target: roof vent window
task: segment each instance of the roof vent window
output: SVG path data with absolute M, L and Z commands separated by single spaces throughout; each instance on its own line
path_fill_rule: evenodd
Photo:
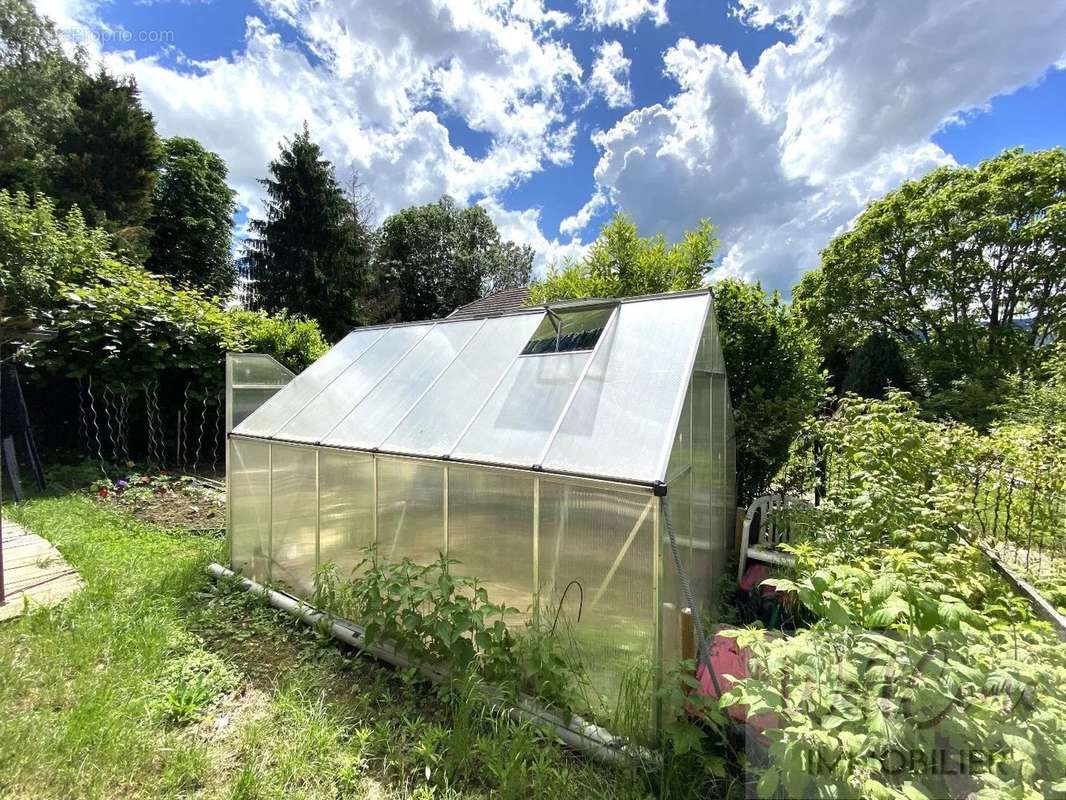
M 594 348 L 613 311 L 613 307 L 600 307 L 592 309 L 571 309 L 555 311 L 549 309 L 523 350 L 521 355 L 537 355 L 590 350 Z

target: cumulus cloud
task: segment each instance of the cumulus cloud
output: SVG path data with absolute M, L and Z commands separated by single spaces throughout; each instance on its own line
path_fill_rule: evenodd
M 542 276 L 550 265 L 560 265 L 568 261 L 579 259 L 585 255 L 589 245 L 583 242 L 580 237 L 572 236 L 564 243 L 557 238 L 549 240 L 541 231 L 541 213 L 539 209 L 509 210 L 503 207 L 499 201 L 490 197 L 479 201 L 497 226 L 503 239 L 531 245 L 536 253 L 533 266 L 535 275 Z
M 616 108 L 631 106 L 633 102 L 629 79 L 631 60 L 624 55 L 622 44 L 616 41 L 605 41 L 595 48 L 595 60 L 587 84 L 587 88 L 591 95 L 601 95 L 609 107 Z
M 645 16 L 658 27 L 667 23 L 666 0 L 581 0 L 582 14 L 582 21 L 585 25 L 597 29 L 608 27 L 620 27 L 626 30 L 635 27 Z
M 293 135 L 305 121 L 343 178 L 351 168 L 359 172 L 384 214 L 449 193 L 462 202 L 507 188 L 551 164 L 568 164 L 575 128 L 563 105 L 566 93 L 579 87 L 582 70 L 569 48 L 553 34 L 571 21 L 565 13 L 546 10 L 542 0 L 490 1 L 474 4 L 459 0 L 260 0 L 261 15 L 247 18 L 244 46 L 228 56 L 201 61 L 138 56 L 132 52 L 110 51 L 101 56 L 111 71 L 133 74 L 163 135 L 193 135 L 226 159 L 239 202 L 255 214 L 261 207 L 260 179 L 282 138 Z M 61 17 L 63 25 L 100 30 L 96 4 L 90 0 L 38 0 L 40 11 Z M 475 159 L 453 142 L 445 125 L 431 106 L 457 115 L 472 129 L 489 135 L 487 153 Z M 282 21 L 296 29 L 300 43 L 283 40 L 272 23 Z
M 634 217 L 643 230 L 661 230 L 674 237 L 706 215 L 719 226 L 725 247 L 720 272 L 760 278 L 770 287 L 788 289 L 802 271 L 817 264 L 818 250 L 871 200 L 907 179 L 953 159 L 928 139 L 947 119 L 1038 78 L 1061 55 L 1066 33 L 1066 8 L 1033 1 L 1004 5 L 994 0 L 952 4 L 928 0 L 903 5 L 835 0 L 741 0 L 739 14 L 747 24 L 788 28 L 795 40 L 768 48 L 751 71 L 717 45 L 699 45 L 684 38 L 664 54 L 665 73 L 678 83 L 678 92 L 665 103 L 634 110 L 608 130 L 592 135 L 602 154 L 595 171 L 598 189 Z
M 608 206 L 609 202 L 606 192 L 602 188 L 597 190 L 576 214 L 567 217 L 562 220 L 559 227 L 560 234 L 567 236 L 572 236 L 583 231 L 595 216 Z

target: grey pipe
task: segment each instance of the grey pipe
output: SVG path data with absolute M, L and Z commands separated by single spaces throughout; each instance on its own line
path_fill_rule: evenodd
M 415 668 L 422 676 L 435 683 L 446 681 L 451 675 L 446 668 L 413 661 L 389 643 L 371 645 L 367 643 L 363 629 L 352 622 L 326 614 L 290 595 L 268 588 L 217 563 L 210 563 L 206 570 L 215 579 L 238 579 L 241 589 L 264 597 L 270 605 L 295 617 L 311 628 L 328 624 L 330 634 L 335 638 L 392 665 L 402 668 Z M 576 715 L 571 715 L 569 723 L 531 697 L 519 695 L 516 703 L 507 709 L 508 717 L 515 722 L 530 722 L 550 726 L 555 736 L 564 744 L 601 762 L 615 765 L 628 763 L 635 759 L 655 761 L 653 755 L 645 748 L 637 747 Z M 487 687 L 484 698 L 489 704 L 499 705 L 504 695 L 497 689 Z

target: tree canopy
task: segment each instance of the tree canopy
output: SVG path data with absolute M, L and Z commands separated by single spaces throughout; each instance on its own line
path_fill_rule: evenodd
M 533 252 L 529 246 L 502 241 L 497 228 L 481 205 L 461 207 L 446 195 L 437 202 L 405 209 L 387 218 L 381 227 L 377 258 L 377 294 L 382 305 L 381 313 L 385 319 L 403 321 L 440 317 L 495 290 L 527 284 L 531 273 Z
M 76 95 L 72 119 L 59 140 L 57 151 L 59 161 L 52 192 L 64 210 L 77 204 L 89 225 L 105 228 L 115 236 L 117 247 L 144 256 L 147 237 L 146 224 L 151 211 L 152 195 L 162 155 L 161 143 L 156 133 L 153 117 L 141 104 L 136 83 L 131 76 L 116 77 L 101 69 L 97 74 L 82 81 Z
M 771 481 L 788 459 L 790 445 L 808 418 L 816 411 L 825 389 L 813 339 L 776 292 L 768 295 L 759 285 L 728 278 L 713 285 L 719 333 L 735 417 L 738 503 L 745 506 L 767 489 Z
M 601 231 L 585 258 L 559 267 L 553 266 L 545 278 L 531 285 L 531 302 L 542 303 L 562 299 L 586 297 L 618 297 L 674 291 L 696 288 L 702 284 L 711 266 L 719 243 L 709 220 L 702 220 L 694 230 L 686 232 L 679 243 L 668 245 L 662 234 L 641 238 L 633 221 L 627 214 L 618 213 Z
M 38 16 L 27 0 L 0 0 L 0 188 L 25 191 L 30 194 L 48 191 L 55 155 L 55 144 L 72 120 L 75 94 L 84 77 L 82 64 L 65 56 L 54 23 Z
M 359 298 L 363 296 L 370 252 L 370 232 L 361 225 L 355 210 L 337 181 L 332 164 L 323 158 L 322 153 L 306 128 L 284 144 L 278 157 L 270 165 L 270 177 L 260 180 L 267 193 L 266 218 L 250 220 L 251 235 L 246 242 L 244 258 L 251 284 L 251 307 L 273 313 L 284 311 L 317 319 L 327 337 L 336 340 L 357 323 Z
M 194 139 L 176 137 L 164 141 L 162 165 L 152 198 L 153 212 L 147 223 L 151 230 L 150 253 L 145 265 L 151 271 L 169 276 L 178 283 L 203 289 L 206 293 L 226 297 L 234 285 L 235 271 L 231 253 L 234 204 L 233 192 L 226 183 L 227 171 L 225 162 L 217 155 L 206 150 Z
M 997 382 L 1011 371 L 1030 366 L 1040 353 L 1038 346 L 1061 335 L 1066 317 L 1066 152 L 1061 147 L 1027 154 L 1020 149 L 1009 150 L 974 167 L 945 167 L 910 182 L 868 206 L 850 231 L 835 238 L 823 251 L 820 269 L 805 275 L 795 292 L 797 306 L 820 339 L 824 353 L 853 349 L 872 333 L 888 335 L 900 345 L 930 410 L 981 424 L 986 420 Z

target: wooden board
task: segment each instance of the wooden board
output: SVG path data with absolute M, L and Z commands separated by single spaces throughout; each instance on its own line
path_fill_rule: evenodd
M 46 540 L 7 520 L 2 520 L 2 538 L 6 600 L 0 607 L 0 621 L 13 618 L 22 614 L 27 605 L 49 605 L 61 602 L 83 586 L 80 576 L 63 558 L 59 551 Z

